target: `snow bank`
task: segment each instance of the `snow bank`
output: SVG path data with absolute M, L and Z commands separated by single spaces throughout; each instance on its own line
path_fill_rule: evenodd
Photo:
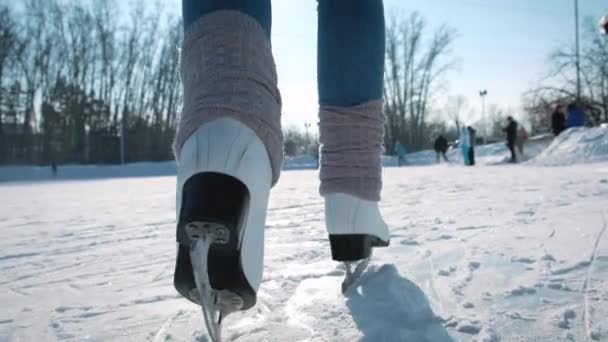
M 12 166 L 0 167 L 0 182 L 17 181 L 72 180 L 115 178 L 147 177 L 168 176 L 172 176 L 176 175 L 176 165 L 174 161 L 168 161 L 164 162 L 144 162 L 121 165 L 59 165 L 57 175 L 53 176 L 52 171 L 50 166 Z M 286 158 L 283 166 L 283 170 L 292 170 L 317 169 L 317 162 L 314 156 L 304 155 L 305 156 L 289 157 Z
M 595 162 L 608 161 L 608 126 L 592 128 L 573 128 L 564 132 L 555 140 L 551 134 L 540 135 L 533 137 L 526 142 L 523 156 L 518 156 L 520 161 L 528 161 L 529 165 L 548 166 L 556 166 Z M 109 178 L 172 176 L 176 174 L 176 164 L 172 161 L 165 162 L 145 162 L 122 165 L 59 165 L 57 176 L 53 176 L 50 166 L 39 167 L 33 166 L 16 166 L 0 167 L 0 182 L 15 181 L 36 181 L 57 179 L 66 180 Z M 476 147 L 476 164 L 481 165 L 494 165 L 506 163 L 510 156 L 509 152 L 504 142 L 500 142 Z M 318 169 L 316 157 L 308 155 L 292 157 L 287 157 L 283 165 L 284 170 Z M 436 153 L 432 150 L 425 150 L 406 155 L 407 166 L 417 166 L 432 165 L 436 163 Z M 459 148 L 453 148 L 447 154 L 448 158 L 452 164 L 463 164 L 462 156 Z M 393 156 L 383 156 L 382 161 L 384 167 L 397 167 L 397 158 Z
M 53 176 L 52 171 L 50 166 L 9 166 L 0 168 L 0 182 L 5 181 L 36 181 L 56 179 L 65 180 L 95 179 L 100 178 L 115 178 L 146 177 L 167 176 L 176 174 L 176 165 L 172 160 L 167 162 L 145 162 L 120 165 L 60 165 L 56 176 Z
M 291 157 L 286 157 L 283 164 L 283 170 L 293 170 L 314 169 L 318 169 L 318 164 L 317 160 L 314 156 L 308 155 L 303 155 L 299 156 Z
M 608 161 L 608 127 L 596 127 L 592 128 L 580 127 L 575 127 L 567 130 L 554 139 L 552 143 L 541 153 L 537 157 L 530 161 L 530 164 L 542 166 L 561 166 L 597 162 Z

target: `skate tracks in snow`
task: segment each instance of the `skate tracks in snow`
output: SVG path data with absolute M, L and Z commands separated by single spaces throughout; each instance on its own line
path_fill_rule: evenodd
M 581 166 L 549 168 L 513 165 L 470 168 L 447 166 L 385 169 L 382 211 L 392 230 L 391 247 L 375 251 L 373 261 L 357 284 L 344 295 L 339 292 L 345 269 L 332 261 L 324 227 L 323 204 L 317 193 L 318 181 L 315 171 L 286 172 L 272 193 L 266 232 L 265 275 L 255 309 L 228 317 L 223 335 L 227 341 L 496 341 L 527 340 L 550 341 L 608 341 L 608 176 L 608 164 L 593 164 Z M 9 184 L 0 184 L 0 326 L 0 341 L 207 341 L 199 308 L 178 297 L 172 286 L 174 246 L 174 177 Z

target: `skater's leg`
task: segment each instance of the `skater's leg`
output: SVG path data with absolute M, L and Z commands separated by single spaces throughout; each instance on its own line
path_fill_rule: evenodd
M 282 161 L 282 133 L 280 123 L 281 98 L 277 86 L 277 75 L 270 44 L 271 9 L 269 0 L 183 0 L 184 27 L 186 31 L 182 51 L 182 79 L 184 91 L 184 104 L 173 147 L 177 157 L 185 141 L 202 125 L 215 119 L 228 117 L 237 120 L 252 129 L 263 142 L 269 154 L 273 170 L 273 185 L 278 180 Z
M 222 10 L 237 11 L 248 15 L 257 21 L 261 26 L 265 32 L 268 39 L 270 39 L 271 25 L 271 0 L 182 0 L 182 9 L 184 28 L 185 33 L 189 32 L 195 22 L 202 17 L 213 12 Z
M 511 155 L 511 162 L 516 162 L 515 147 L 515 146 L 514 142 L 509 141 L 507 145 L 510 151 Z
M 183 107 L 177 129 L 174 150 L 178 166 L 176 203 L 178 252 L 174 281 L 177 290 L 184 296 L 197 303 L 222 307 L 221 299 L 204 296 L 226 295 L 234 310 L 243 310 L 255 305 L 257 291 L 262 279 L 264 241 L 264 229 L 270 186 L 278 181 L 282 160 L 282 135 L 280 123 L 281 100 L 277 85 L 277 76 L 270 43 L 270 0 L 183 0 L 185 35 L 181 51 L 181 77 L 183 85 Z
M 461 149 L 462 155 L 463 155 L 464 165 L 467 166 L 469 165 L 469 160 L 468 147 L 469 146 L 463 145 Z
M 468 155 L 469 163 L 470 166 L 474 166 L 475 164 L 474 148 L 473 147 L 469 147 L 469 151 Z
M 522 139 L 518 139 L 517 142 L 517 151 L 518 151 L 520 156 L 523 156 L 523 141 Z
M 320 192 L 325 198 L 326 222 L 332 248 L 332 255 L 335 260 L 358 260 L 369 256 L 371 246 L 387 245 L 389 238 L 388 229 L 380 215 L 377 203 L 380 199 L 381 181 L 381 163 L 384 117 L 382 110 L 382 102 L 385 30 L 383 4 L 381 0 L 353 0 L 346 2 L 330 0 L 318 0 L 318 79 L 321 152 Z
M 318 0 L 318 85 L 320 109 L 320 129 L 322 146 L 321 167 L 321 191 L 323 195 L 331 193 L 347 193 L 367 200 L 376 201 L 380 200 L 381 178 L 381 162 L 384 116 L 382 112 L 382 102 L 384 55 L 384 16 L 382 0 L 352 0 L 347 3 L 331 0 Z

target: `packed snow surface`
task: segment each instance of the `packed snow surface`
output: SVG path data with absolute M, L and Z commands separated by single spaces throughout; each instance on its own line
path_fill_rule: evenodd
M 272 194 L 266 229 L 265 277 L 253 310 L 228 317 L 224 335 L 228 341 L 447 341 L 572 340 L 608 340 L 608 162 L 567 167 L 535 167 L 516 165 L 483 166 L 474 168 L 441 165 L 424 167 L 386 169 L 381 210 L 391 228 L 391 247 L 375 251 L 374 261 L 357 286 L 344 296 L 339 291 L 345 269 L 331 260 L 324 224 L 323 202 L 318 195 L 317 171 L 286 171 Z M 155 177 L 98 180 L 3 184 L 0 188 L 0 341 L 207 341 L 199 308 L 178 296 L 172 286 L 174 246 L 174 177 Z
M 266 229 L 265 271 L 256 306 L 248 312 L 227 317 L 224 337 L 230 341 L 608 341 L 608 161 L 602 159 L 605 130 L 580 130 L 551 141 L 546 138 L 530 162 L 514 165 L 499 162 L 505 152 L 504 145 L 490 145 L 479 150 L 480 165 L 473 168 L 450 164 L 385 169 L 381 210 L 391 229 L 391 247 L 375 251 L 372 264 L 360 281 L 344 297 L 339 290 L 345 268 L 332 260 L 324 226 L 323 202 L 318 193 L 318 173 L 314 170 L 284 172 L 271 196 Z M 156 173 L 171 167 L 168 163 L 113 167 L 111 177 L 92 166 L 86 173 L 114 178 L 0 183 L 0 341 L 207 341 L 200 309 L 178 296 L 172 286 L 175 246 L 175 177 Z M 146 165 L 151 169 L 145 178 L 120 178 L 146 172 Z M 75 178 L 82 173 L 74 166 Z

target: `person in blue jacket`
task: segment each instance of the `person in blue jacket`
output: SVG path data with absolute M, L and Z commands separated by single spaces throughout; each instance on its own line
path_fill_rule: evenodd
M 459 141 L 459 147 L 460 147 L 464 162 L 464 165 L 470 165 L 469 154 L 469 149 L 471 145 L 470 142 L 470 135 L 469 131 L 466 127 L 462 127 L 460 134 Z
M 395 151 L 398 157 L 398 165 L 399 167 L 408 163 L 405 157 L 406 153 L 407 153 L 405 148 L 403 144 L 402 145 L 400 141 L 397 141 L 395 145 Z
M 581 127 L 585 125 L 586 117 L 585 113 L 582 108 L 575 103 L 571 103 L 567 109 L 566 128 L 577 127 Z

